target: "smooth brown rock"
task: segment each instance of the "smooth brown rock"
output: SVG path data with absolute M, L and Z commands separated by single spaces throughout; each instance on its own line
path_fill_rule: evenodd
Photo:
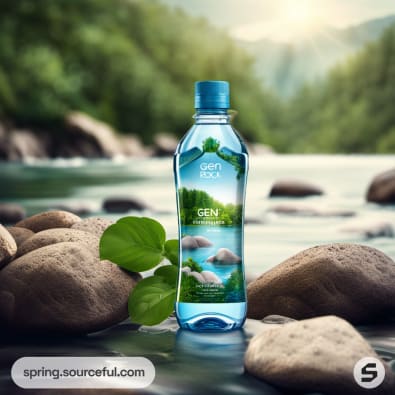
M 65 211 L 47 211 L 34 215 L 23 220 L 18 222 L 15 226 L 29 229 L 35 232 L 39 232 L 43 230 L 55 228 L 69 228 L 73 225 L 82 220 L 77 216 L 69 212 Z
M 106 199 L 103 203 L 103 208 L 106 212 L 111 213 L 126 213 L 132 210 L 135 211 L 142 211 L 149 208 L 146 204 L 138 199 L 129 197 L 111 197 Z
M 80 112 L 70 112 L 65 118 L 66 130 L 76 138 L 82 140 L 90 139 L 94 144 L 94 146 L 100 156 L 108 157 L 110 158 L 122 152 L 121 144 L 118 138 L 117 138 L 115 130 L 109 125 L 90 116 L 90 115 Z
M 21 220 L 25 217 L 25 211 L 23 207 L 18 204 L 12 203 L 0 203 L 0 223 L 5 224 L 13 224 Z
M 395 312 L 395 264 L 392 259 L 374 248 L 355 244 L 328 244 L 307 249 L 288 259 L 262 275 L 248 285 L 247 289 L 249 318 L 261 319 L 267 315 L 276 314 L 287 316 L 296 319 L 302 319 L 331 314 L 339 316 L 353 323 L 367 323 Z
M 367 202 L 373 202 L 381 204 L 395 204 L 395 168 L 379 174 L 375 176 L 370 185 L 367 192 L 366 196 Z
M 12 235 L 18 247 L 25 241 L 34 235 L 35 233 L 30 230 L 30 229 L 18 227 L 10 227 L 6 229 L 8 230 L 8 232 Z
M 367 357 L 380 358 L 362 336 L 346 321 L 334 316 L 326 316 L 318 318 L 288 323 L 263 332 L 253 337 L 248 346 L 245 356 L 245 368 L 249 373 L 274 385 L 293 390 L 324 393 L 328 395 L 346 394 L 351 395 L 360 395 L 365 393 L 375 395 L 390 395 L 395 393 L 394 376 L 389 367 L 383 362 L 386 368 L 386 379 L 377 389 L 363 390 L 355 381 L 353 375 L 354 364 L 362 358 Z
M 15 241 L 12 236 L 8 231 L 6 228 L 4 228 L 0 223 L 0 268 L 4 266 L 13 258 L 17 251 L 17 246 Z
M 90 217 L 78 222 L 71 226 L 72 229 L 75 229 L 85 231 L 101 237 L 102 233 L 111 225 L 115 222 L 106 218 L 98 217 Z
M 48 245 L 64 242 L 78 242 L 88 247 L 95 256 L 99 256 L 99 237 L 91 233 L 80 230 L 68 228 L 56 228 L 52 229 L 49 229 L 36 233 L 22 244 L 18 249 L 17 256 L 21 256 L 29 252 Z
M 0 156 L 11 161 L 16 161 L 25 160 L 31 158 L 48 158 L 47 145 L 47 137 L 45 133 L 40 133 L 34 130 L 22 129 L 8 129 L 0 146 Z
M 127 303 L 130 291 L 141 276 L 128 274 L 122 270 L 118 266 L 107 261 L 99 261 L 84 244 L 73 242 L 64 242 L 40 248 L 29 253 L 13 261 L 0 272 L 0 320 L 3 329 L 15 332 L 30 333 L 76 334 L 93 332 L 106 328 L 123 320 L 128 316 Z
M 135 135 L 124 135 L 117 132 L 108 124 L 96 119 L 85 113 L 79 112 L 71 112 L 65 116 L 65 129 L 66 137 L 63 141 L 65 148 L 59 146 L 59 142 L 54 144 L 59 150 L 58 155 L 91 157 L 104 157 L 111 158 L 119 156 L 146 156 L 150 153 L 143 145 L 140 139 Z
M 211 241 L 206 238 L 202 236 L 191 236 L 187 235 L 189 236 L 184 236 L 181 240 L 181 244 L 183 249 L 191 249 L 191 250 L 199 248 L 204 248 L 209 247 L 213 245 Z
M 323 190 L 319 187 L 307 182 L 297 180 L 293 180 L 281 180 L 274 183 L 269 194 L 270 197 L 276 197 L 280 196 L 287 197 L 303 197 L 315 195 L 323 195 Z
M 230 264 L 239 263 L 241 260 L 241 258 L 228 249 L 226 248 L 221 248 L 217 251 L 216 255 L 212 256 L 207 259 L 207 262 L 210 262 L 222 264 Z

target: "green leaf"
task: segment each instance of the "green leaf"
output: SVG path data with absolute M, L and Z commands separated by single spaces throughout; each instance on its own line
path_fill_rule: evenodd
M 167 240 L 164 246 L 165 252 L 165 257 L 174 265 L 178 266 L 178 265 L 179 244 L 178 239 L 169 239 L 171 240 Z
M 165 278 L 154 275 L 140 281 L 129 296 L 128 309 L 132 322 L 138 323 L 144 325 L 154 325 L 158 324 L 167 318 L 173 311 L 176 298 L 176 288 L 167 283 Z
M 172 265 L 167 265 L 159 267 L 155 270 L 154 275 L 163 277 L 168 284 L 174 286 L 172 287 L 176 287 L 178 274 L 178 269 L 176 266 Z
M 109 260 L 130 271 L 141 272 L 153 268 L 163 260 L 164 256 L 165 231 L 160 223 L 152 219 L 144 217 L 124 217 L 106 229 L 101 238 L 100 243 L 100 258 Z

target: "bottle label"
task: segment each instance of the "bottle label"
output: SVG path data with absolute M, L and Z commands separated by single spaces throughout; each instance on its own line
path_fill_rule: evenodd
M 181 254 L 180 259 L 181 271 L 178 298 L 178 302 L 203 303 L 245 302 L 245 284 L 242 258 L 243 254 L 243 208 L 246 177 L 246 164 L 247 158 L 245 154 L 238 154 L 226 148 L 222 148 L 220 142 L 210 137 L 202 142 L 202 149 L 196 148 L 180 155 L 179 161 L 178 196 L 180 216 L 181 244 Z

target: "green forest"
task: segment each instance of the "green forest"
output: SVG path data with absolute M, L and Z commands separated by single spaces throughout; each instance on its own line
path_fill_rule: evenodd
M 254 60 L 223 31 L 210 25 L 205 19 L 190 16 L 178 9 L 172 9 L 154 0 L 80 0 L 5 0 L 0 2 L 0 121 L 13 123 L 18 127 L 36 127 L 60 132 L 66 113 L 75 110 L 82 111 L 108 123 L 121 132 L 137 134 L 145 143 L 150 143 L 157 132 L 169 132 L 178 137 L 182 136 L 190 124 L 193 111 L 193 82 L 204 79 L 221 79 L 231 81 L 232 106 L 238 113 L 234 120 L 235 126 L 247 141 L 269 144 L 279 152 L 392 152 L 395 148 L 395 112 L 392 107 L 395 100 L 395 26 L 386 30 L 380 39 L 367 45 L 364 49 L 332 70 L 324 80 L 305 86 L 289 99 L 282 99 L 264 87 L 254 74 Z
M 72 0 L 6 0 L 0 2 L 0 117 L 22 124 L 52 127 L 56 130 L 66 113 L 72 110 L 80 110 L 112 125 L 119 131 L 138 134 L 145 142 L 150 142 L 155 133 L 166 131 L 181 137 L 192 122 L 194 81 L 206 79 L 224 79 L 230 81 L 233 93 L 232 103 L 241 113 L 235 123 L 249 140 L 262 140 L 271 128 L 272 105 L 275 99 L 261 88 L 252 71 L 252 59 L 223 32 L 210 26 L 205 20 L 191 17 L 180 11 L 174 11 L 154 0 Z
M 284 104 L 284 112 L 285 116 L 282 137 L 278 142 L 277 148 L 281 151 L 288 152 L 331 152 L 335 153 L 362 152 L 372 152 L 385 153 L 394 152 L 395 148 L 395 25 L 385 31 L 380 39 L 367 45 L 362 51 L 353 56 L 346 62 L 334 68 L 325 80 L 320 83 L 305 87 L 288 103 Z
M 240 225 L 242 221 L 242 205 L 226 204 L 226 205 L 216 200 L 204 191 L 194 189 L 190 190 L 186 188 L 180 188 L 179 193 L 181 217 L 181 222 L 185 225 L 193 225 L 195 220 L 208 221 L 221 221 L 223 225 L 230 226 Z M 218 216 L 199 216 L 198 209 L 218 209 Z

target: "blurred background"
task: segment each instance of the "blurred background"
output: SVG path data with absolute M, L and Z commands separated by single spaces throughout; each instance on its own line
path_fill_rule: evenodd
M 132 213 L 154 216 L 164 223 L 171 237 L 176 235 L 176 212 L 171 157 L 178 141 L 192 123 L 193 105 L 193 84 L 196 80 L 218 79 L 231 81 L 231 105 L 237 112 L 233 123 L 248 143 L 252 155 L 247 200 L 246 252 L 253 272 L 260 272 L 301 249 L 315 244 L 337 241 L 367 242 L 395 257 L 394 237 L 395 213 L 394 206 L 395 174 L 385 202 L 366 198 L 369 184 L 376 174 L 395 167 L 395 2 L 391 0 L 276 0 L 31 0 L 1 0 L 0 9 L 0 223 L 12 223 L 23 216 L 50 209 L 66 209 L 81 215 L 101 215 L 113 218 Z M 270 192 L 275 182 L 286 177 L 314 184 L 322 193 L 300 199 L 288 194 L 273 198 Z

